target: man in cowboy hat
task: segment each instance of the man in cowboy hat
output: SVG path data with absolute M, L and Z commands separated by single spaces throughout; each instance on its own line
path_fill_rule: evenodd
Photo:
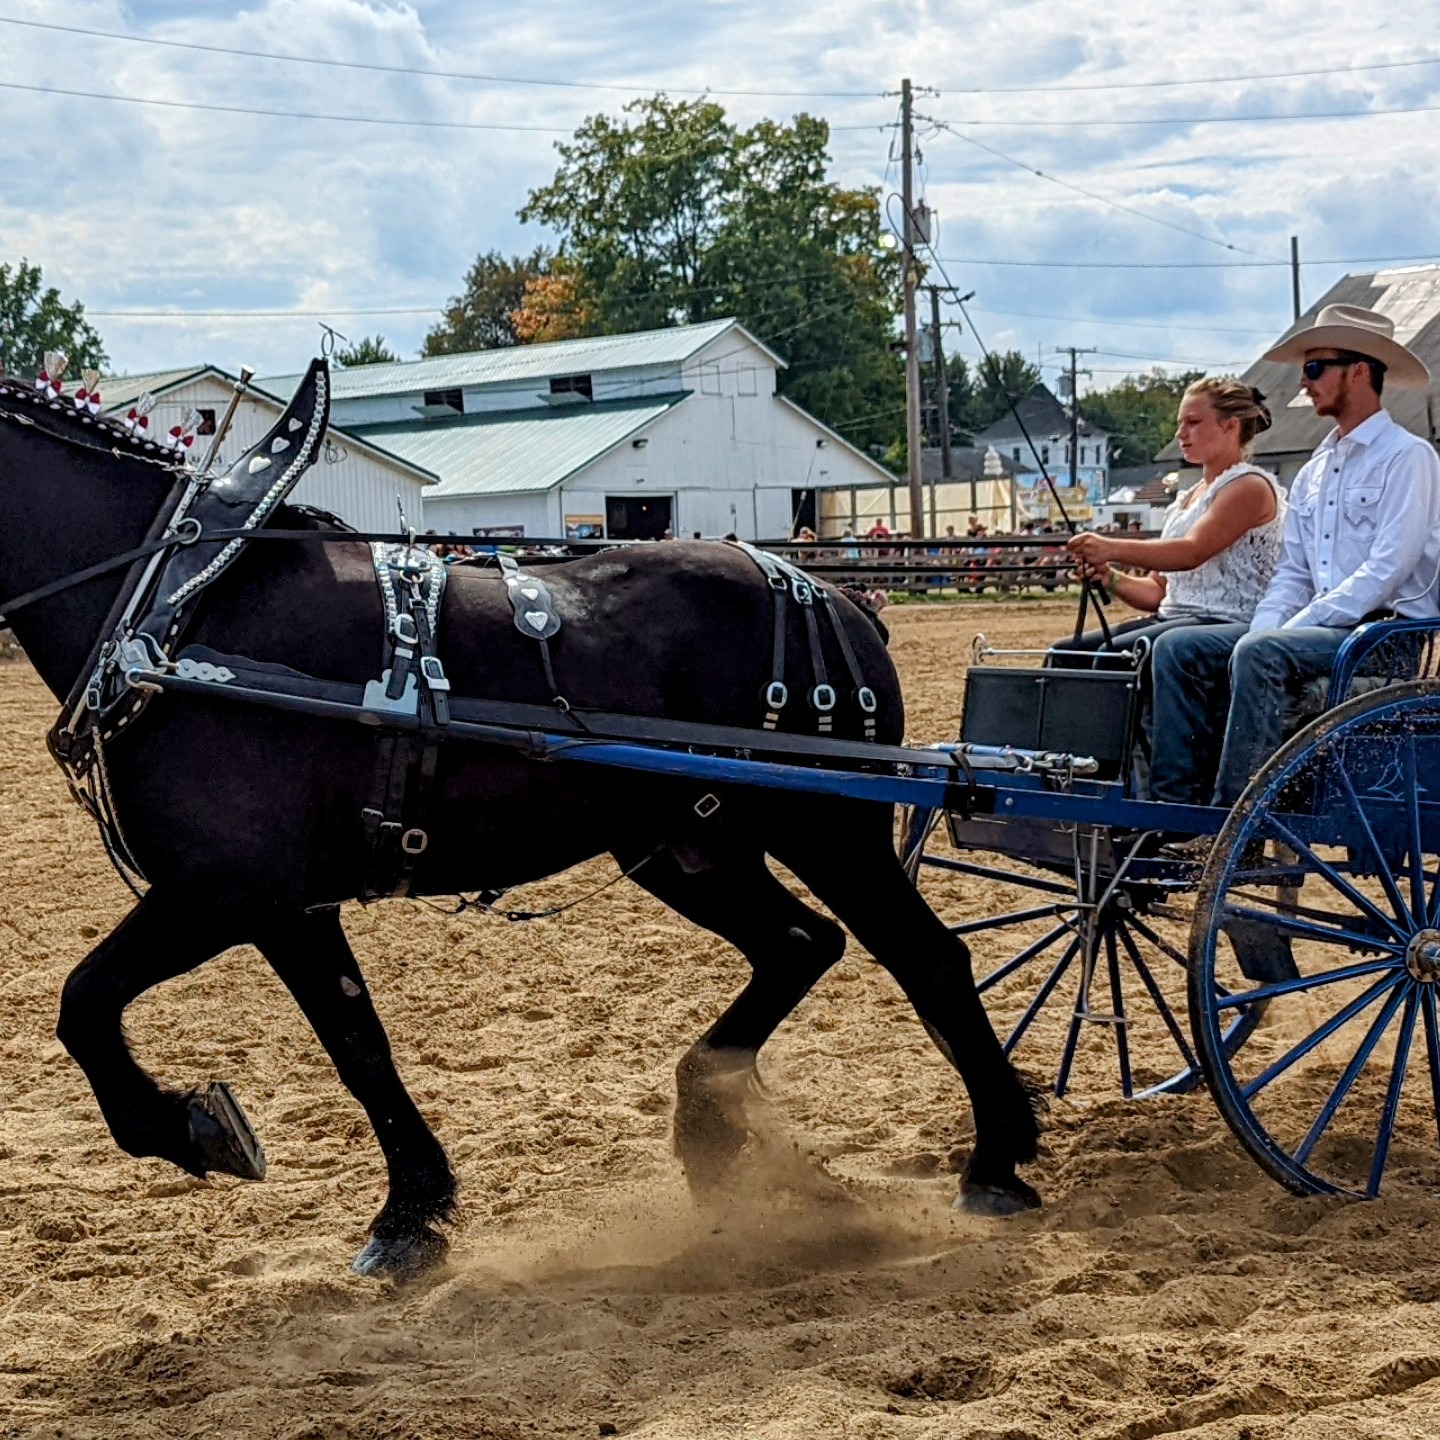
M 1384 387 L 1424 388 L 1431 378 L 1421 359 L 1395 340 L 1390 318 L 1362 307 L 1337 304 L 1322 307 L 1313 325 L 1290 336 L 1263 358 L 1301 366 L 1301 388 L 1319 414 L 1336 422 L 1291 485 L 1281 559 L 1249 626 L 1186 627 L 1159 637 L 1152 654 L 1155 728 L 1151 788 L 1154 798 L 1179 803 L 1233 805 L 1259 766 L 1281 745 L 1285 695 L 1308 680 L 1330 674 L 1336 653 L 1352 628 L 1367 620 L 1388 616 L 1435 617 L 1440 574 L 1440 458 L 1431 444 L 1398 426 L 1380 404 Z

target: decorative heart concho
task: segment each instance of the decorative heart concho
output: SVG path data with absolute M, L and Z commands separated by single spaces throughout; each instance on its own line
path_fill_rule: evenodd
M 527 623 L 537 632 L 543 631 L 548 623 L 549 616 L 544 611 L 526 611 L 523 616 Z

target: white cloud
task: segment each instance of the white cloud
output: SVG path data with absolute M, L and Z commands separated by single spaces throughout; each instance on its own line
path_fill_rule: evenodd
M 1052 122 L 1247 115 L 1440 104 L 1440 64 L 1219 86 L 1120 88 L 1180 76 L 1337 68 L 1434 56 L 1433 0 L 1392 0 L 1377 14 L 1350 13 L 1343 26 L 1302 0 L 1126 3 L 832 0 L 584 3 L 365 4 L 363 0 L 253 0 L 251 7 L 112 0 L 9 0 L 10 16 L 213 45 L 418 68 L 717 90 L 862 92 L 858 97 L 721 96 L 737 121 L 810 110 L 840 126 L 831 150 L 847 184 L 892 184 L 893 91 L 902 75 L 943 92 L 916 99 L 921 114 L 977 123 L 967 134 L 1020 161 L 1180 227 L 1241 247 L 1233 253 L 1078 196 L 942 132 L 923 136 L 926 197 L 942 216 L 942 254 L 970 259 L 1181 261 L 1284 260 L 1292 232 L 1308 258 L 1440 253 L 1433 203 L 1437 117 L 1421 113 L 1336 121 L 1058 126 Z M 433 317 L 342 315 L 345 308 L 443 304 L 479 250 L 529 248 L 546 237 L 515 219 L 528 191 L 553 174 L 555 133 L 366 125 L 205 113 L 0 89 L 0 259 L 30 258 L 91 310 L 327 309 L 349 335 L 383 331 L 402 352 L 414 352 Z M 589 112 L 619 109 L 623 93 L 382 74 L 152 47 L 0 24 L 0 82 L 229 106 L 571 130 Z M 956 265 L 954 282 L 979 292 L 989 342 L 1045 354 L 1062 342 L 1181 359 L 1244 359 L 1289 318 L 1289 276 L 1283 268 L 1112 270 L 1026 269 Z M 95 316 L 116 363 L 135 370 L 200 359 L 296 370 L 317 336 L 313 319 L 156 321 Z M 1347 267 L 1306 269 L 1307 301 Z M 996 87 L 1082 85 L 1107 88 L 994 94 Z M 1071 324 L 1000 312 L 1084 317 Z

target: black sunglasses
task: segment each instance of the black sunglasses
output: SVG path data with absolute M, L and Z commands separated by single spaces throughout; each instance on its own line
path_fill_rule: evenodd
M 1337 358 L 1317 358 L 1305 360 L 1302 365 L 1302 373 L 1305 379 L 1313 382 L 1319 380 L 1326 369 L 1333 367 L 1347 367 L 1354 364 L 1364 362 L 1351 359 Z

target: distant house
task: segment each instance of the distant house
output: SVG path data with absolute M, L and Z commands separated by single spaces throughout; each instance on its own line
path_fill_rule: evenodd
M 1272 344 L 1313 323 L 1320 307 L 1341 302 L 1380 311 L 1395 321 L 1395 337 L 1424 360 L 1436 379 L 1428 390 L 1386 390 L 1383 402 L 1397 423 L 1434 443 L 1437 438 L 1437 406 L 1440 402 L 1440 264 L 1348 275 L 1338 282 Z M 1245 371 L 1243 379 L 1266 394 L 1275 424 L 1257 439 L 1253 456 L 1287 485 L 1333 426 L 1333 421 L 1316 415 L 1299 388 L 1299 367 L 1259 359 Z M 1173 441 L 1156 458 L 1178 466 L 1184 461 Z
M 1036 472 L 1037 483 L 1042 466 L 1057 486 L 1069 487 L 1071 474 L 1071 417 L 1052 392 L 1042 383 L 1017 403 L 1014 413 L 1007 414 L 974 436 L 973 446 L 982 453 L 990 445 L 1015 466 Z M 1076 490 L 1083 491 L 1087 504 L 1102 502 L 1110 487 L 1109 435 L 1082 417 L 1079 422 L 1074 469 Z
M 776 391 L 777 374 L 786 363 L 734 319 L 710 323 L 336 370 L 332 380 L 335 421 L 365 443 L 440 479 L 424 494 L 424 528 L 465 534 L 546 537 L 656 538 L 664 534 L 784 538 L 802 524 L 817 528 L 825 492 L 894 482 L 889 471 Z M 268 378 L 266 388 L 285 394 L 299 376 Z
M 437 474 L 332 425 L 316 461 L 299 482 L 291 499 L 330 511 L 360 530 L 398 530 L 397 498 L 415 524 L 423 513 L 425 492 L 439 485 Z M 195 410 L 201 416 L 201 430 L 195 441 L 195 455 L 201 457 L 234 392 L 236 377 L 211 364 L 166 371 L 102 378 L 100 390 L 106 413 L 123 416 L 147 392 L 156 402 L 150 414 L 150 433 L 164 434 Z M 278 388 L 250 384 L 216 460 L 219 468 L 258 442 L 272 426 L 296 387 L 291 384 Z

